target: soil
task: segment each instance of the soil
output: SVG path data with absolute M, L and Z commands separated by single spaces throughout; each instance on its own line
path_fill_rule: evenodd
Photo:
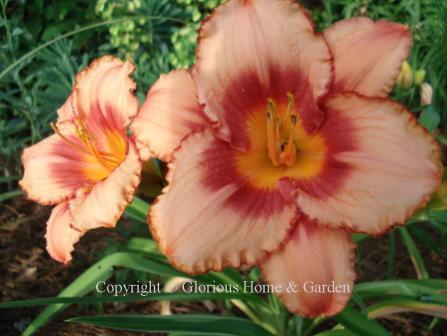
M 97 259 L 98 252 L 104 249 L 110 240 L 118 242 L 123 241 L 122 236 L 115 230 L 100 229 L 91 231 L 77 244 L 73 260 L 68 266 L 61 265 L 50 258 L 45 250 L 45 224 L 51 209 L 20 198 L 6 204 L 0 203 L 0 301 L 5 301 L 55 296 Z M 139 333 L 101 329 L 85 325 L 64 322 L 65 319 L 75 316 L 99 314 L 97 308 L 92 305 L 86 307 L 73 305 L 41 329 L 36 335 L 64 336 L 115 335 L 144 335 Z M 357 264 L 358 281 L 369 281 L 387 279 L 388 238 L 384 237 L 379 239 L 366 239 L 359 248 L 360 260 Z M 433 318 L 418 314 L 407 313 L 392 315 L 378 320 L 394 335 L 447 335 L 447 323 L 442 319 L 431 332 L 426 332 Z M 2 309 L 0 315 L 0 335 L 18 335 L 37 315 L 43 307 L 17 309 Z M 125 305 L 121 304 L 104 304 L 102 314 L 132 313 L 139 314 L 158 314 L 160 310 L 159 302 L 145 302 L 145 303 Z M 407 252 L 396 235 L 397 249 L 393 275 L 400 279 L 417 277 Z M 447 266 L 445 260 L 418 245 L 423 253 L 430 277 L 447 279 Z M 202 313 L 212 310 L 219 312 L 219 305 L 212 306 L 200 303 L 173 304 L 173 313 L 183 313 L 187 312 Z M 330 327 L 332 322 L 328 322 L 322 327 Z

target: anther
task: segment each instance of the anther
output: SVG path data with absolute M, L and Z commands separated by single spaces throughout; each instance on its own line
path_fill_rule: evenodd
M 287 94 L 288 103 L 286 112 L 281 119 L 276 110 L 276 104 L 273 99 L 268 98 L 267 114 L 267 140 L 268 154 L 274 166 L 278 166 L 283 164 L 289 167 L 293 166 L 296 163 L 297 149 L 295 142 L 295 130 L 298 120 L 298 116 L 296 112 L 295 101 L 295 96 L 289 92 Z M 287 134 L 287 139 L 281 139 L 281 134 L 285 134 Z

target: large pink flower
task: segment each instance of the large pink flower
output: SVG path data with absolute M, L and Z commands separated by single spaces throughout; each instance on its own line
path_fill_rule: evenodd
M 408 27 L 384 21 L 374 22 L 366 18 L 357 18 L 341 21 L 321 34 L 315 32 L 313 23 L 298 4 L 287 0 L 231 0 L 217 9 L 201 26 L 196 64 L 191 71 L 178 70 L 161 77 L 148 93 L 147 99 L 133 125 L 133 130 L 139 142 L 160 158 L 169 162 L 168 185 L 150 212 L 150 226 L 161 250 L 177 268 L 189 273 L 199 273 L 231 266 L 260 264 L 265 281 L 283 286 L 282 299 L 291 312 L 306 316 L 331 315 L 341 310 L 349 299 L 354 280 L 354 245 L 351 241 L 351 231 L 378 235 L 405 221 L 416 209 L 424 205 L 439 185 L 442 172 L 439 149 L 434 140 L 405 108 L 387 97 L 410 48 L 411 38 Z M 325 286 L 344 285 L 343 292 L 308 293 L 303 288 L 307 281 Z M 284 290 L 291 281 L 301 290 L 296 293 L 288 293 Z
M 64 263 L 70 262 L 73 246 L 86 231 L 100 227 L 113 227 L 130 201 L 139 182 L 142 165 L 133 139 L 127 135 L 127 126 L 138 111 L 138 99 L 133 95 L 136 85 L 129 76 L 134 70 L 133 64 L 108 56 L 104 56 L 94 62 L 77 76 L 74 90 L 65 103 L 58 111 L 58 121 L 53 126 L 55 134 L 24 150 L 22 158 L 24 166 L 24 176 L 20 183 L 21 187 L 27 192 L 28 198 L 44 205 L 57 205 L 53 210 L 47 225 L 47 249 L 52 258 Z

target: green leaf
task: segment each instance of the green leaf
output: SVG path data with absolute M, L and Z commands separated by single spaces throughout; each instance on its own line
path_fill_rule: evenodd
M 21 190 L 17 190 L 13 191 L 7 192 L 0 194 L 0 203 L 12 198 L 20 196 L 24 194 L 25 193 Z
M 0 183 L 5 183 L 17 180 L 20 178 L 17 176 L 0 176 Z
M 358 244 L 370 236 L 366 235 L 368 234 L 354 233 L 356 234 L 352 234 L 352 239 L 354 243 Z
M 438 126 L 440 122 L 440 117 L 438 113 L 435 110 L 431 104 L 427 109 L 423 111 L 418 120 L 429 132 L 433 132 Z
M 156 301 L 160 300 L 169 301 L 191 301 L 214 300 L 220 300 L 239 299 L 250 300 L 250 297 L 247 298 L 243 293 L 233 292 L 235 293 L 212 293 L 208 292 L 204 293 L 186 293 L 181 292 L 177 293 L 157 293 L 145 295 L 137 295 L 117 296 L 111 295 L 66 297 L 57 297 L 39 298 L 6 302 L 0 303 L 0 308 L 15 308 L 41 306 L 43 305 L 64 303 L 75 304 L 90 304 L 103 303 L 118 302 L 122 303 L 129 302 L 133 302 Z
M 369 318 L 363 314 L 352 308 L 346 307 L 343 311 L 335 316 L 335 320 L 349 330 L 359 335 L 366 336 L 389 336 L 389 333 L 377 322 Z
M 424 263 L 423 259 L 412 238 L 410 234 L 406 228 L 400 227 L 402 228 L 398 228 L 399 232 L 400 233 L 405 246 L 410 254 L 410 257 L 412 261 L 419 279 L 425 279 L 429 278 L 429 276 Z
M 412 235 L 419 241 L 423 244 L 425 248 L 432 251 L 436 253 L 441 257 L 447 260 L 447 254 L 445 250 L 444 252 L 444 246 L 439 246 L 439 245 L 428 231 L 418 226 L 414 225 L 410 227 L 409 226 L 409 230 Z
M 378 318 L 384 316 L 390 315 L 395 313 L 408 312 L 414 312 L 427 315 L 438 317 L 445 319 L 447 318 L 447 305 L 423 302 L 406 298 L 394 298 L 382 301 L 368 308 L 368 315 L 373 318 Z
M 95 326 L 115 329 L 145 332 L 177 332 L 186 335 L 207 335 L 230 336 L 271 336 L 273 335 L 259 326 L 248 320 L 234 317 L 228 317 L 212 315 L 175 315 L 171 316 L 133 315 L 110 315 L 106 316 L 89 316 L 72 318 L 67 321 L 72 322 L 76 322 L 90 324 Z
M 157 245 L 155 241 L 151 239 L 147 238 L 137 237 L 133 237 L 127 242 L 126 247 L 127 249 L 135 251 L 142 252 L 146 254 L 151 253 L 155 253 L 159 255 L 161 255 L 158 251 Z
M 82 296 L 94 289 L 98 281 L 103 281 L 109 278 L 113 273 L 113 267 L 124 267 L 152 274 L 164 276 L 183 276 L 183 274 L 173 269 L 169 266 L 165 264 L 145 259 L 135 254 L 119 252 L 110 255 L 100 260 L 84 272 L 58 295 L 60 297 L 69 297 Z M 68 307 L 68 304 L 52 304 L 43 310 L 37 317 L 27 328 L 22 335 L 27 336 L 32 334 L 51 319 L 53 316 Z
M 358 335 L 348 330 L 341 329 L 343 330 L 331 330 L 322 332 L 315 335 L 313 336 L 358 336 Z
M 444 304 L 447 304 L 447 294 L 443 294 L 447 291 L 447 280 L 431 279 L 421 279 L 419 280 L 412 280 L 378 281 L 356 284 L 354 291 L 355 293 L 364 299 L 387 299 L 391 297 L 400 297 L 416 299 L 422 302 L 436 302 Z
M 148 203 L 137 197 L 134 197 L 133 202 L 127 207 L 126 211 L 126 215 L 135 220 L 145 224 L 147 223 L 147 215 L 150 207 Z

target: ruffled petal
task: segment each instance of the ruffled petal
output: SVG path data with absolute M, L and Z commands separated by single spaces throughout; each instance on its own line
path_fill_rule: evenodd
M 78 242 L 81 236 L 80 232 L 71 228 L 72 217 L 70 213 L 68 202 L 65 202 L 58 205 L 53 209 L 50 217 L 47 223 L 46 238 L 47 246 L 47 250 L 51 257 L 57 261 L 65 264 L 72 260 L 71 254 L 74 249 L 74 244 Z
M 124 211 L 126 207 L 132 200 L 137 187 L 139 185 L 142 167 L 142 163 L 133 142 L 129 142 L 129 146 L 127 155 L 124 161 L 104 180 L 96 184 L 93 188 L 79 191 L 74 199 L 70 201 L 70 206 L 73 217 L 73 227 L 83 233 L 89 230 L 101 227 L 114 227 Z
M 282 249 L 274 253 L 265 261 L 261 265 L 262 274 L 267 283 L 276 286 L 280 285 L 281 289 L 279 295 L 289 311 L 301 316 L 312 318 L 319 316 L 332 316 L 342 310 L 350 298 L 356 276 L 354 270 L 354 250 L 355 246 L 352 242 L 349 234 L 340 230 L 334 230 L 320 226 L 315 222 L 303 217 L 296 223 L 296 227 L 289 240 Z
M 77 75 L 75 88 L 74 92 L 77 111 L 80 117 L 85 119 L 88 127 L 93 131 L 95 128 L 101 130 L 108 129 L 122 131 L 126 129 L 132 119 L 138 113 L 138 100 L 133 93 L 136 88 L 136 84 L 130 77 L 136 67 L 129 61 L 124 62 L 117 58 L 110 56 L 104 56 L 93 61 L 89 67 L 85 69 Z
M 285 238 L 296 215 L 296 208 L 294 204 L 285 202 L 277 189 L 255 189 L 248 181 L 238 174 L 235 161 L 235 151 L 225 142 L 216 138 L 210 130 L 190 135 L 175 154 L 168 176 L 169 185 L 150 210 L 150 225 L 153 236 L 158 242 L 160 249 L 177 268 L 188 273 L 200 273 L 212 270 L 219 270 L 228 266 L 236 267 L 245 264 L 254 264 L 268 253 L 276 249 Z
M 128 61 L 124 62 L 111 56 L 104 56 L 92 62 L 90 66 L 86 68 L 77 75 L 73 92 L 66 102 L 58 111 L 58 124 L 70 120 L 76 123 L 80 133 L 86 136 L 102 157 L 107 157 L 119 162 L 124 158 L 126 152 L 127 132 L 127 127 L 138 112 L 138 100 L 133 93 L 136 88 L 136 84 L 130 77 L 134 70 L 133 64 Z
M 287 93 L 293 94 L 296 101 L 296 110 L 302 120 L 307 131 L 312 132 L 322 121 L 324 117 L 315 101 L 326 92 L 331 80 L 331 57 L 323 37 L 315 33 L 313 24 L 299 4 L 292 1 L 281 1 L 259 0 L 255 1 L 235 0 L 228 2 L 216 9 L 209 19 L 202 24 L 200 31 L 196 65 L 193 72 L 193 76 L 197 85 L 199 101 L 205 104 L 205 113 L 214 121 L 220 123 L 219 136 L 228 141 L 236 148 L 246 150 L 250 147 L 248 136 L 245 132 L 247 119 L 254 114 L 260 113 L 265 117 L 268 98 L 273 99 L 278 105 L 287 104 Z
M 326 98 L 322 105 L 326 115 L 326 120 L 321 130 L 323 137 L 334 146 L 338 146 L 337 150 L 332 152 L 326 163 L 326 174 L 305 183 L 299 184 L 297 192 L 297 203 L 303 212 L 322 223 L 337 227 L 344 226 L 356 231 L 372 234 L 380 234 L 396 224 L 403 224 L 418 208 L 423 207 L 440 185 L 443 169 L 441 164 L 439 147 L 431 136 L 403 106 L 386 99 L 361 97 L 354 94 L 339 94 Z M 346 139 L 345 144 L 338 139 Z
M 63 123 L 67 121 L 73 121 L 76 117 L 76 112 L 73 100 L 73 95 L 70 95 L 65 102 L 57 111 L 58 121 L 59 123 Z
M 75 194 L 76 190 L 84 186 L 89 185 L 94 182 L 97 177 L 105 176 L 107 172 L 102 166 L 98 165 L 95 158 L 80 149 L 83 146 L 76 136 L 75 128 L 69 121 L 60 126 L 59 131 L 64 135 L 65 139 L 56 134 L 49 137 L 32 146 L 25 149 L 22 156 L 22 160 L 24 167 L 24 174 L 23 178 L 19 183 L 23 190 L 27 192 L 28 198 L 45 205 L 58 203 L 71 197 Z
M 375 22 L 365 17 L 357 17 L 340 21 L 328 29 L 324 33 L 334 58 L 335 78 L 332 87 L 333 92 L 354 91 L 364 95 L 384 97 L 388 96 L 394 85 L 403 61 L 407 58 L 412 42 L 411 33 L 408 26 L 386 21 L 379 21 Z
M 195 132 L 204 127 L 210 125 L 197 98 L 196 88 L 190 74 L 187 70 L 175 70 L 166 75 L 161 75 L 158 81 L 152 86 L 147 95 L 146 100 L 136 118 L 132 123 L 131 128 L 139 142 L 149 147 L 149 150 L 164 161 L 170 161 L 174 151 L 188 134 Z

